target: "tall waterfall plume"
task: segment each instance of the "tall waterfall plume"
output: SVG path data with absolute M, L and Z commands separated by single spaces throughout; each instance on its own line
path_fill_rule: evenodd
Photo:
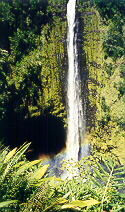
M 68 34 L 67 39 L 68 43 L 67 47 L 68 53 L 68 90 L 67 94 L 68 104 L 68 124 L 67 145 L 67 158 L 69 159 L 73 158 L 76 162 L 77 161 L 83 156 L 81 150 L 81 144 L 83 143 L 83 139 L 85 132 L 85 122 L 84 118 L 82 102 L 81 93 L 81 83 L 78 64 L 78 59 L 77 38 L 77 24 L 75 12 L 76 10 L 76 0 L 69 0 L 68 4 L 67 5 L 67 10 L 68 30 Z
M 79 66 L 78 61 L 77 35 L 78 33 L 78 23 L 76 19 L 76 1 L 78 0 L 69 0 L 67 7 L 68 30 L 67 40 L 68 60 L 68 89 L 67 93 L 68 105 L 68 129 L 67 136 L 66 151 L 62 153 L 62 152 L 55 157 L 49 162 L 51 167 L 50 170 L 55 173 L 57 177 L 61 176 L 63 180 L 64 179 L 68 177 L 70 180 L 75 174 L 77 177 L 78 171 L 77 167 L 73 174 L 66 170 L 61 170 L 62 164 L 62 160 L 65 159 L 73 159 L 77 162 L 78 161 L 83 157 L 88 156 L 90 152 L 90 148 L 88 144 L 84 142 L 86 128 L 85 115 L 85 100 L 84 102 L 84 106 L 83 108 L 81 93 L 81 83 Z M 72 172 L 72 166 L 70 171 Z

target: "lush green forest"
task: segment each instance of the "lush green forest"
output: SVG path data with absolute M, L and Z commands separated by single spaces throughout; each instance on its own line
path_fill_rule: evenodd
M 67 68 L 67 37 L 66 0 L 47 0 L 49 1 L 30 0 L 24 1 L 20 0 L 8 0 L 0 2 L 0 57 L 0 125 L 1 139 L 4 143 L 13 147 L 18 146 L 27 140 L 32 141 L 36 138 L 32 135 L 33 139 L 29 138 L 25 135 L 27 130 L 25 125 L 29 125 L 30 120 L 36 124 L 36 135 L 43 136 L 39 134 L 40 128 L 37 120 L 48 115 L 49 113 L 50 121 L 53 117 L 58 126 L 61 123 L 62 130 L 66 132 L 67 120 L 66 112 Z M 124 0 L 116 1 L 108 1 L 97 0 L 93 1 L 79 0 L 77 8 L 77 14 L 79 22 L 79 39 L 78 43 L 79 53 L 79 58 L 81 71 L 83 96 L 87 105 L 86 111 L 87 133 L 87 140 L 92 143 L 94 153 L 94 151 L 106 154 L 113 154 L 119 157 L 121 163 L 125 163 L 124 148 L 125 150 L 125 83 L 125 66 L 124 62 L 125 52 L 125 5 Z M 64 144 L 54 152 L 50 148 L 49 152 L 57 153 L 66 146 Z M 65 144 L 65 135 L 61 142 Z M 30 127 L 34 128 L 35 124 Z
M 67 60 L 65 56 L 66 48 L 67 25 L 66 18 L 66 1 L 62 1 L 59 3 L 59 9 L 57 9 L 57 1 L 22 1 L 0 1 L 0 25 L 1 29 L 0 48 L 1 59 L 0 63 L 1 77 L 0 100 L 0 125 L 1 137 L 6 145 L 10 145 L 12 147 L 19 146 L 27 140 L 32 142 L 32 149 L 42 149 L 41 153 L 58 153 L 65 145 L 64 125 L 66 120 L 65 97 L 66 67 Z M 48 125 L 51 126 L 55 124 L 56 128 L 51 130 L 49 137 L 55 137 L 56 142 L 52 148 L 54 140 L 49 139 L 47 133 L 48 129 Z M 47 150 L 43 149 L 46 144 Z M 43 140 L 38 142 L 38 138 Z M 56 147 L 62 143 L 63 143 L 60 147 Z M 37 146 L 34 144 L 36 139 Z M 48 138 L 48 144 L 45 143 Z M 56 143 L 58 139 L 60 142 Z
M 68 70 L 67 47 L 67 28 L 66 7 L 68 0 L 1 0 L 0 3 L 0 138 L 1 142 L 0 155 L 0 211 L 53 212 L 62 211 L 66 212 L 81 211 L 91 211 L 95 212 L 112 211 L 125 211 L 125 183 L 124 179 L 125 171 L 125 87 L 125 0 L 77 0 L 76 14 L 78 22 L 78 56 L 81 75 L 83 101 L 86 106 L 86 140 L 91 143 L 92 149 L 91 155 L 78 162 L 71 164 L 71 161 L 64 161 L 63 169 L 73 170 L 79 169 L 79 176 L 70 180 L 62 180 L 55 177 L 49 177 L 47 170 L 50 165 L 43 165 L 42 160 L 32 160 L 44 155 L 55 155 L 65 148 L 67 124 L 67 74 Z M 23 144 L 25 141 L 32 142 Z M 18 150 L 14 147 L 20 147 Z M 34 161 L 29 162 L 28 159 Z
M 88 78 L 87 82 L 88 90 L 88 100 L 89 98 L 88 107 L 88 116 L 89 118 L 92 110 L 91 120 L 93 124 L 92 128 L 89 123 L 90 130 L 89 130 L 94 149 L 102 153 L 107 154 L 111 153 L 117 155 L 123 164 L 125 161 L 124 153 L 125 145 L 125 93 L 124 84 L 125 84 L 124 77 L 125 41 L 125 35 L 124 31 L 125 23 L 125 1 L 95 1 L 95 6 L 91 7 L 87 6 L 83 14 L 83 18 L 85 26 L 84 30 L 85 36 L 84 48 L 86 53 L 86 62 L 88 70 Z

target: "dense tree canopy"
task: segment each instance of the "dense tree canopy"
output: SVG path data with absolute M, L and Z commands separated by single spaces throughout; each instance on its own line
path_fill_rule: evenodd
M 5 89 L 3 87 L 6 84 L 6 97 L 8 101 L 14 95 L 18 96 L 15 108 L 22 106 L 31 107 L 38 107 L 42 110 L 43 107 L 49 107 L 41 104 L 45 102 L 43 96 L 47 97 L 44 93 L 44 81 L 46 81 L 46 90 L 49 85 L 47 81 L 48 76 L 46 76 L 51 74 L 56 77 L 53 71 L 58 75 L 60 75 L 61 70 L 62 63 L 61 58 L 64 53 L 64 47 L 63 43 L 58 45 L 55 50 L 52 46 L 56 46 L 53 42 L 57 42 L 57 38 L 61 43 L 65 38 L 65 34 L 66 32 L 64 28 L 66 27 L 65 21 L 65 17 L 62 18 L 63 22 L 60 17 L 60 12 L 54 8 L 57 3 L 56 1 L 38 1 L 40 0 L 32 1 L 13 0 L 11 1 L 2 1 L 0 4 L 1 15 L 0 19 L 1 29 L 0 37 L 1 36 L 0 42 L 1 54 L 2 58 L 1 63 L 1 69 L 3 66 L 2 74 L 4 79 L 1 92 L 5 93 Z M 52 54 L 52 60 L 48 57 L 50 64 L 54 64 L 54 67 L 50 67 L 46 59 L 47 55 L 52 51 L 55 56 L 54 58 Z M 61 34 L 61 30 L 63 30 L 61 37 L 56 36 L 56 35 L 52 35 L 54 26 L 57 28 L 56 33 Z M 61 102 L 61 98 L 60 94 L 61 90 L 59 85 L 54 85 L 53 87 L 58 90 L 59 94 L 58 93 Z M 61 12 L 66 9 L 62 7 L 65 2 L 62 2 L 60 10 Z M 58 78 L 55 82 L 59 82 L 60 76 Z M 53 103 L 48 105 L 53 108 Z M 50 81 L 54 83 L 54 82 L 50 76 Z M 56 27 L 57 18 L 59 22 Z M 46 60 L 45 68 L 44 67 L 44 61 Z M 57 102 L 58 98 L 54 97 Z M 43 70 L 46 69 L 46 74 Z

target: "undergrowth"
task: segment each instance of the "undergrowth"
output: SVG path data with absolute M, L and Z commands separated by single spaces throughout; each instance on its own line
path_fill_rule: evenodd
M 99 212 L 118 211 L 125 212 L 125 167 L 120 165 L 112 158 L 106 159 L 101 155 L 100 157 L 94 156 L 85 157 L 81 161 L 77 162 L 72 161 L 63 161 L 63 168 L 65 173 L 65 171 L 69 172 L 70 180 L 68 177 L 64 180 L 54 177 L 56 176 L 50 177 L 46 174 L 49 165 L 43 165 L 41 160 L 37 160 L 30 162 L 27 161 L 24 155 L 30 144 L 24 144 L 20 149 L 16 149 L 9 151 L 8 147 L 0 151 L 0 211 L 4 211 L 6 212 L 10 211 L 39 212 L 59 212 L 82 211 L 89 212 L 87 211 Z

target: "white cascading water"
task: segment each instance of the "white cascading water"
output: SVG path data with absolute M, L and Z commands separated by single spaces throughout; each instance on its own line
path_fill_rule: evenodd
M 67 9 L 68 29 L 68 47 L 67 45 L 68 53 L 68 90 L 67 94 L 68 100 L 68 124 L 67 145 L 67 158 L 69 159 L 73 158 L 76 162 L 77 161 L 81 158 L 81 145 L 85 128 L 83 120 L 83 109 L 82 105 L 81 92 L 80 79 L 78 65 L 78 60 L 77 39 L 77 32 L 75 33 L 77 30 L 76 24 L 75 15 L 76 0 L 69 0 L 68 4 L 67 5 Z
M 75 12 L 76 10 L 76 0 L 69 0 L 68 4 L 67 5 L 67 10 L 68 30 L 68 38 L 67 36 L 68 43 L 67 47 L 68 51 L 68 90 L 67 94 L 68 104 L 68 126 L 67 143 L 66 158 L 69 159 L 73 159 L 76 161 L 80 160 L 83 157 L 89 155 L 89 145 L 84 143 L 85 144 L 83 144 L 85 136 L 86 127 L 85 114 L 85 108 L 84 106 L 84 110 L 83 110 L 81 94 L 81 83 L 79 70 L 78 61 L 77 37 L 78 30 Z

